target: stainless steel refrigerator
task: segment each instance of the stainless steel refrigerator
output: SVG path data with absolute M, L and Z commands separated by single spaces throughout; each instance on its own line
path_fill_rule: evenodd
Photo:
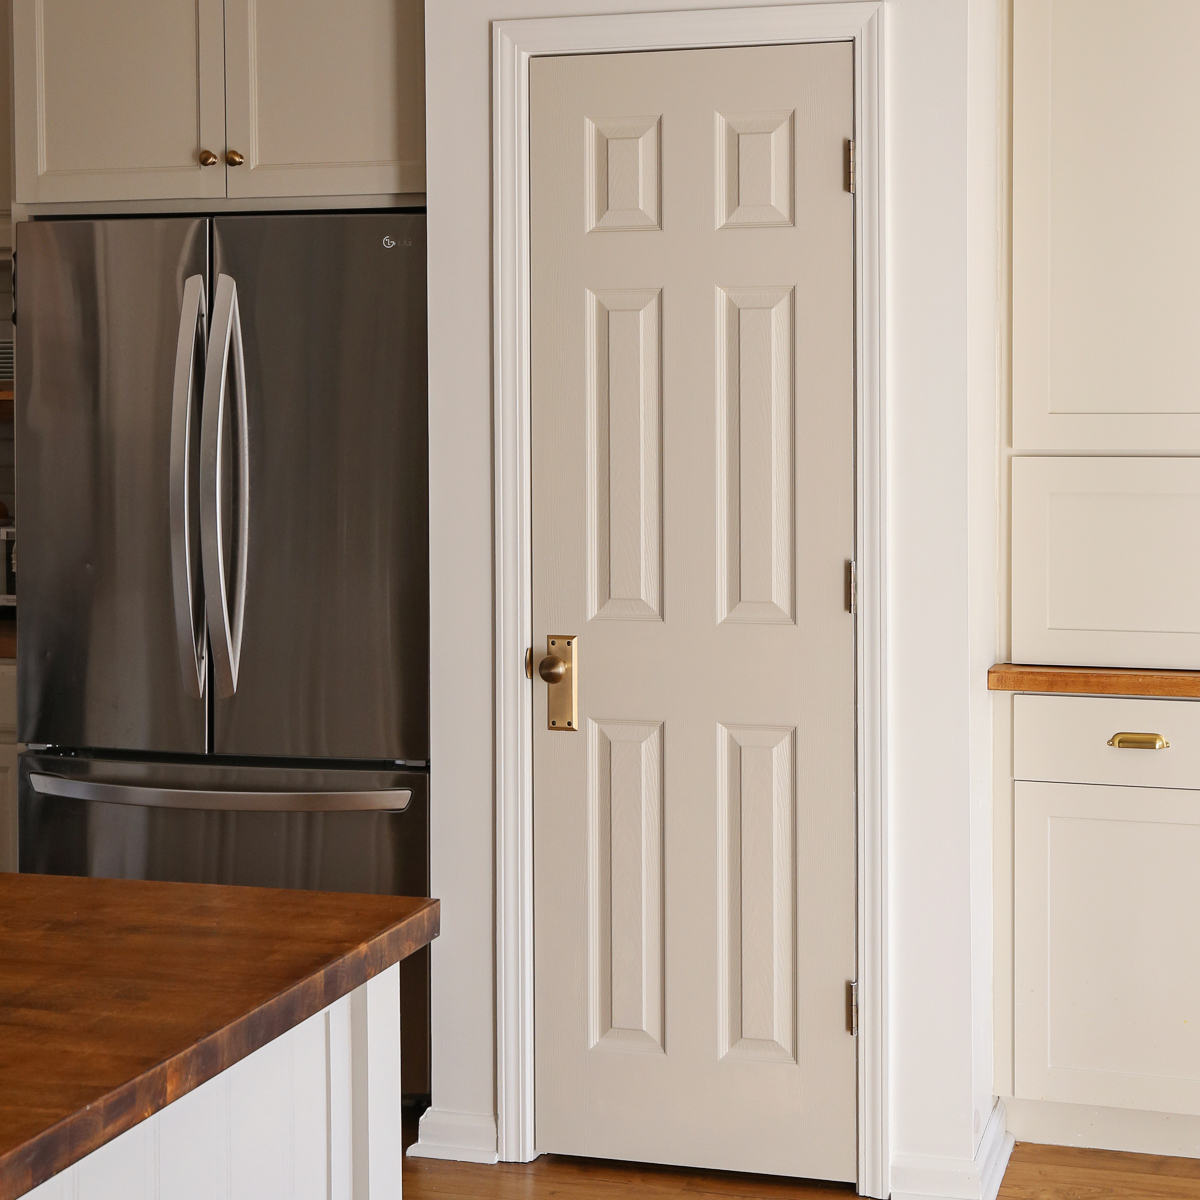
M 428 895 L 428 582 L 425 219 L 423 212 L 40 220 L 18 225 L 16 252 L 16 379 L 19 740 L 28 744 L 19 780 L 21 870 Z M 428 952 L 404 965 L 404 1091 L 428 1093 Z

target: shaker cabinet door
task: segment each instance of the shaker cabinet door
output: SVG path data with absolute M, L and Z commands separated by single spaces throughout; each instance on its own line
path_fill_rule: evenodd
M 223 0 L 13 0 L 16 201 L 30 203 L 221 197 L 226 194 Z M 206 149 L 215 160 L 207 167 L 200 162 Z
M 1167 788 L 1020 782 L 1015 784 L 1015 935 L 1014 982 L 1015 1094 L 1018 1098 L 1179 1114 L 1200 1114 L 1200 958 L 1194 951 L 1200 937 L 1200 792 Z
M 1017 450 L 1196 453 L 1200 446 L 1200 227 L 1196 220 L 1195 197 L 1200 186 L 1200 72 L 1195 71 L 1195 47 L 1200 35 L 1200 5 L 1172 0 L 1016 0 L 1013 16 L 1012 338 L 1013 444 Z
M 1014 663 L 1200 670 L 1200 458 L 1020 457 L 1012 459 L 1012 655 Z
M 367 195 L 424 192 L 424 41 L 422 0 L 249 0 L 225 0 L 229 197 Z

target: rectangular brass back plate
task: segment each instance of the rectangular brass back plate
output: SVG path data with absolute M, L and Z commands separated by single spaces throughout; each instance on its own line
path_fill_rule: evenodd
M 577 679 L 578 669 L 578 640 L 576 635 L 549 635 L 547 639 L 547 656 L 561 659 L 567 667 L 561 681 L 547 684 L 547 726 L 550 731 L 579 731 L 578 715 Z

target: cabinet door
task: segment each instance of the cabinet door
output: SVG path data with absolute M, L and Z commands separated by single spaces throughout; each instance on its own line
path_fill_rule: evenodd
M 422 0 L 250 0 L 225 0 L 228 146 L 245 160 L 227 171 L 230 197 L 379 194 L 424 191 L 424 45 Z
M 224 197 L 226 168 L 221 160 L 225 140 L 222 0 L 13 0 L 16 200 L 22 203 Z M 198 157 L 205 148 L 218 157 L 215 164 L 204 168 Z
M 1091 666 L 1200 669 L 1200 458 L 1164 458 L 1018 457 L 1012 462 L 1012 655 L 1015 662 Z
M 1184 1114 L 1200 1114 L 1200 872 L 1200 792 L 1153 788 L 1017 782 L 1015 787 L 1014 1030 L 1015 1093 L 1016 1097 Z
M 1200 188 L 1200 77 L 1194 58 L 1200 35 L 1200 5 L 1181 0 L 1015 0 L 1013 36 L 1013 438 L 1016 449 L 1193 452 L 1200 448 L 1200 226 L 1194 200 Z

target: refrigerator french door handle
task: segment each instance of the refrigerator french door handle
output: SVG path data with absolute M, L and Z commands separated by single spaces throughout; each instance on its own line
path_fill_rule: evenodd
M 178 646 L 185 690 L 196 698 L 203 698 L 206 678 L 207 644 L 203 604 L 197 610 L 190 535 L 194 516 L 191 510 L 189 471 L 193 451 L 192 436 L 192 404 L 198 352 L 202 363 L 205 354 L 207 309 L 204 276 L 197 274 L 185 280 L 177 344 L 172 403 L 169 487 L 169 505 L 174 603 Z
M 236 692 L 242 640 L 248 558 L 249 500 L 249 471 L 248 412 L 242 332 L 235 280 L 219 273 L 214 291 L 213 318 L 207 353 L 201 435 L 200 498 L 202 560 L 217 698 L 228 698 Z M 226 415 L 226 395 L 231 356 L 233 369 L 236 410 L 234 421 L 234 461 L 236 492 L 235 552 L 232 606 L 226 581 L 225 550 L 222 521 L 222 437 Z
M 196 810 L 309 812 L 404 811 L 412 800 L 411 788 L 391 788 L 361 791 L 245 791 L 174 788 L 74 778 L 41 772 L 30 772 L 29 779 L 34 791 L 40 794 L 64 798 L 158 808 L 178 808 Z

